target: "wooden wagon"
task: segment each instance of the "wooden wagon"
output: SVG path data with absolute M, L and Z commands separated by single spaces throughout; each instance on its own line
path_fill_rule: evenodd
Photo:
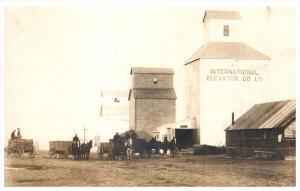
M 109 142 L 100 143 L 99 147 L 98 145 L 97 154 L 97 158 L 100 159 L 105 159 L 105 158 L 109 159 L 113 159 L 114 157 L 114 145 L 112 139 L 110 139 Z
M 113 139 L 110 139 L 109 142 L 104 142 L 99 144 L 97 151 L 97 158 L 103 160 L 103 159 L 114 160 L 116 157 L 116 151 L 114 146 Z M 135 146 L 134 144 L 134 149 L 131 157 L 133 157 L 138 153 L 141 158 L 143 158 L 146 151 L 146 139 L 137 139 Z M 126 154 L 127 156 L 127 153 Z
M 72 145 L 73 141 L 50 141 L 49 144 L 49 157 L 52 158 L 68 158 L 68 155 L 72 155 Z
M 12 155 L 17 157 L 21 157 L 24 153 L 28 153 L 28 154 L 30 158 L 34 158 L 36 154 L 35 148 L 34 147 L 33 140 L 31 139 L 9 139 L 7 149 L 6 147 L 6 151 L 8 155 Z

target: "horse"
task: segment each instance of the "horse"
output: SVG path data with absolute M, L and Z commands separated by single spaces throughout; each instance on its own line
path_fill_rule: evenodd
M 86 159 L 89 160 L 90 149 L 92 148 L 92 140 L 89 141 L 89 142 L 85 144 L 81 144 L 80 150 L 81 148 L 81 153 L 82 159 Z
M 168 147 L 169 147 L 169 143 L 167 139 L 166 139 L 162 142 L 163 156 L 164 157 L 168 156 L 167 155 Z
M 125 143 L 126 153 L 126 159 L 129 160 L 133 160 L 133 156 L 135 153 L 135 151 L 132 138 L 130 136 L 130 139 L 129 137 Z
M 148 155 L 148 158 L 151 158 L 152 153 L 153 149 L 156 155 L 159 154 L 160 148 L 161 148 L 160 143 L 161 142 L 159 142 L 154 138 L 153 137 L 150 141 L 146 142 L 146 151 Z
M 169 151 L 170 149 L 170 154 L 174 159 L 175 155 L 175 154 L 177 150 L 175 139 L 174 137 L 169 143 L 168 146 Z
M 123 138 L 119 138 L 118 140 L 114 141 L 114 155 L 113 153 L 114 159 L 119 160 L 125 159 L 126 157 L 126 152 L 125 139 Z
M 81 157 L 81 151 L 80 147 L 79 142 L 75 141 L 72 143 L 72 153 L 74 157 L 74 160 L 79 160 Z
M 176 154 L 177 149 L 175 141 L 175 138 L 173 138 L 169 143 L 167 139 L 163 139 L 165 140 L 162 142 L 158 141 L 158 144 L 161 146 L 159 146 L 163 151 L 163 157 L 167 157 L 167 153 L 168 149 L 170 152 L 170 156 L 175 157 L 175 152 Z
M 134 153 L 139 153 L 140 157 L 143 158 L 145 154 L 146 148 L 146 139 L 136 139 L 136 142 L 134 142 Z

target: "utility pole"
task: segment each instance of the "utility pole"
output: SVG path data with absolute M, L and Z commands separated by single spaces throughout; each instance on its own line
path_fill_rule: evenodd
M 89 130 L 85 128 L 85 125 L 84 128 L 84 142 L 85 144 L 86 131 Z

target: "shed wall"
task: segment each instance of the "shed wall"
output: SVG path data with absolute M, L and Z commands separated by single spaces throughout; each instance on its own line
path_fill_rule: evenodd
M 226 155 L 230 156 L 239 157 L 253 157 L 256 151 L 269 151 L 279 153 L 285 156 L 295 156 L 295 139 L 287 139 L 283 136 L 284 128 L 274 128 L 272 129 L 259 129 L 237 130 L 232 130 L 226 131 Z

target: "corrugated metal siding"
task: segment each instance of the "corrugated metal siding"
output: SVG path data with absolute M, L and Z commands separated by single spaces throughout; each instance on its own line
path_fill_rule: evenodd
M 236 120 L 233 126 L 232 125 L 227 128 L 227 130 L 250 129 L 260 129 L 273 128 L 277 127 L 288 118 L 295 114 L 296 108 L 296 104 L 295 100 L 289 100 L 285 101 L 280 101 L 267 103 L 259 104 L 254 105 L 251 109 Z
M 262 128 L 270 128 L 278 126 L 285 118 L 295 111 L 296 105 L 295 101 L 290 101 L 285 104 L 285 106 L 272 116 L 263 124 L 258 128 L 264 129 Z

